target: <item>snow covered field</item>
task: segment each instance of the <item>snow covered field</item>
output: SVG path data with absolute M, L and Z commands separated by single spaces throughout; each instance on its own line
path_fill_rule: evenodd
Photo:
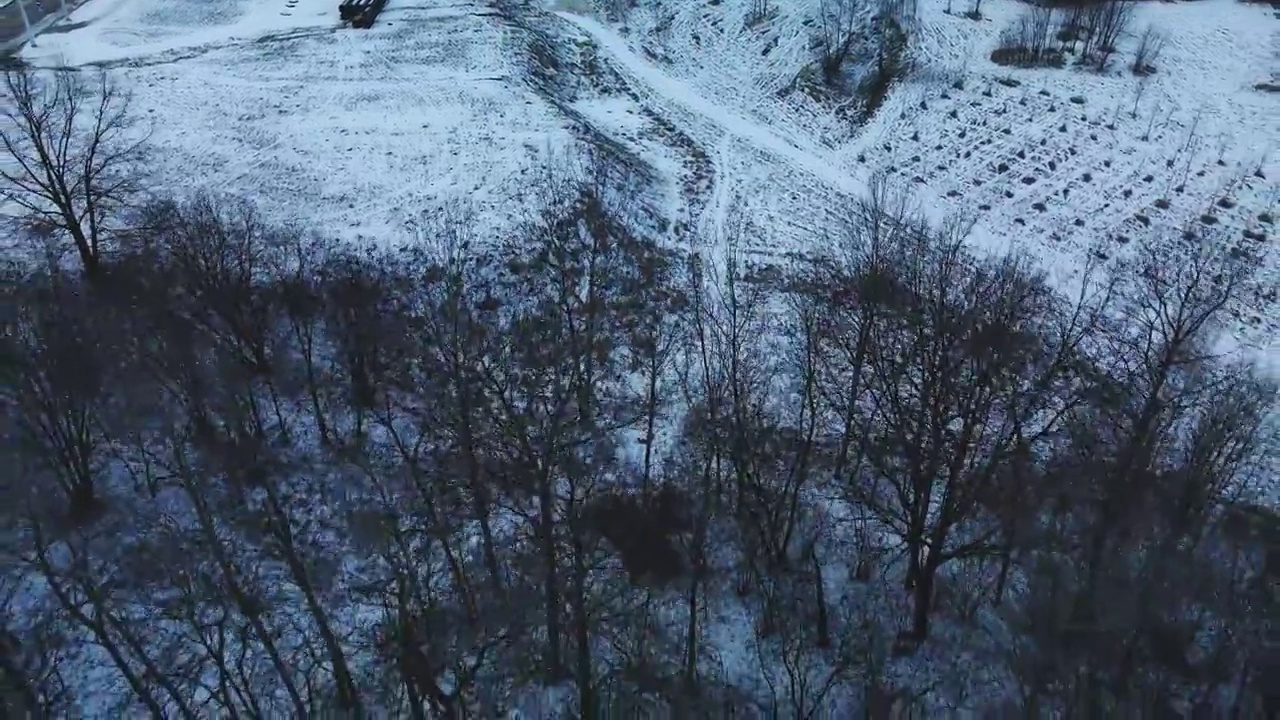
M 134 106 L 151 130 L 157 183 L 252 195 L 272 215 L 324 233 L 394 242 L 412 236 L 407 224 L 428 207 L 467 199 L 481 216 L 499 222 L 522 185 L 519 179 L 570 140 L 563 122 L 514 75 L 503 29 L 482 4 L 423 2 L 391 5 L 373 30 L 354 31 L 337 26 L 336 2 L 313 0 L 186 2 L 182 0 L 93 0 L 69 19 L 84 27 L 43 37 L 24 56 L 35 65 L 106 65 L 133 90 Z
M 1280 266 L 1273 253 L 1280 196 L 1280 95 L 1254 88 L 1280 74 L 1280 22 L 1271 8 L 1228 0 L 1142 4 L 1107 74 L 1076 68 L 1026 70 L 999 67 L 987 59 L 1000 34 L 1027 6 L 1014 0 L 986 0 L 980 21 L 962 17 L 968 0 L 920 0 L 909 52 L 912 69 L 863 128 L 795 86 L 810 68 L 817 0 L 776 4 L 772 17 L 748 24 L 748 2 L 642 1 L 623 18 L 580 10 L 589 3 L 392 0 L 372 31 L 339 28 L 334 0 L 216 0 L 92 0 L 23 56 L 34 65 L 109 66 L 134 90 L 136 108 L 150 120 L 159 183 L 251 194 L 272 214 L 331 234 L 395 242 L 412 236 L 412 219 L 427 207 L 467 200 L 488 228 L 508 223 L 531 169 L 584 137 L 608 138 L 648 167 L 668 227 L 722 232 L 731 216 L 747 218 L 748 250 L 771 258 L 816 247 L 873 173 L 881 172 L 911 191 L 933 216 L 967 212 L 976 222 L 975 239 L 994 248 L 1022 248 L 1053 264 L 1070 266 L 1090 252 L 1112 257 L 1146 233 L 1180 238 L 1185 232 L 1234 247 L 1257 262 L 1264 276 L 1253 308 L 1240 319 L 1254 342 L 1274 335 Z M 557 70 L 565 97 L 550 99 L 528 79 L 524 30 L 511 22 L 511 8 L 529 15 L 573 63 Z M 1150 23 L 1170 36 L 1155 74 L 1141 81 L 1126 68 L 1138 32 Z
M 1027 7 L 1016 0 L 984 0 L 978 21 L 961 16 L 970 0 L 920 0 L 908 53 L 910 70 L 866 125 L 855 125 L 841 107 L 800 88 L 814 72 L 811 39 L 819 0 L 777 1 L 775 14 L 748 24 L 748 0 L 641 0 L 624 18 L 590 10 L 586 0 L 393 0 L 370 31 L 339 27 L 335 0 L 92 0 L 23 55 L 35 67 L 109 68 L 133 93 L 135 109 L 150 130 L 155 187 L 249 195 L 274 219 L 343 238 L 389 243 L 412 241 L 420 213 L 441 206 L 470 205 L 484 235 L 514 223 L 542 167 L 593 143 L 635 167 L 640 199 L 672 242 L 714 242 L 734 232 L 752 257 L 769 262 L 822 247 L 877 173 L 908 190 L 929 217 L 970 216 L 974 242 L 989 249 L 1016 248 L 1067 274 L 1090 255 L 1113 259 L 1143 239 L 1220 243 L 1257 264 L 1260 279 L 1239 319 L 1239 338 L 1280 368 L 1280 259 L 1275 252 L 1280 212 L 1280 95 L 1254 87 L 1280 75 L 1280 19 L 1271 8 L 1228 0 L 1142 4 L 1133 34 L 1123 37 L 1111 70 L 1003 68 L 987 60 L 1001 33 Z M 750 621 L 726 611 L 707 630 L 726 676 L 751 677 Z M 1127 70 L 1137 32 L 1151 23 L 1171 38 L 1154 75 L 1141 80 Z M 987 659 L 937 653 L 918 662 L 953 667 L 974 687 L 986 683 Z M 901 613 L 905 606 L 870 594 L 866 605 Z

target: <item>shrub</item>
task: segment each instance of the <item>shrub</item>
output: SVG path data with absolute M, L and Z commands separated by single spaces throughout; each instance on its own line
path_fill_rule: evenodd
M 1167 36 L 1152 25 L 1148 25 L 1141 36 L 1134 57 L 1131 69 L 1134 74 L 1141 75 L 1148 75 L 1156 71 L 1155 65 L 1167 41 Z
M 1005 29 L 1000 36 L 1000 45 L 991 54 L 991 60 L 997 64 L 1023 67 L 1046 66 L 1063 66 L 1064 60 L 1062 53 L 1051 45 L 1054 10 L 1048 7 L 1035 7 L 1023 15 L 1010 27 Z

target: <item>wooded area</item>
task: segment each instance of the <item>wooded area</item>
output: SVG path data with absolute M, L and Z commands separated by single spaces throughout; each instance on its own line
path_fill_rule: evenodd
M 21 167 L 4 179 L 45 259 L 9 263 L 0 284 L 0 424 L 4 432 L 0 663 L 7 712 L 20 716 L 309 717 L 331 712 L 354 716 L 495 717 L 552 687 L 561 710 L 589 718 L 625 709 L 690 716 L 878 717 L 950 707 L 1017 716 L 1147 716 L 1171 711 L 1248 718 L 1276 712 L 1277 518 L 1262 502 L 1275 493 L 1274 383 L 1213 351 L 1250 270 L 1211 243 L 1169 238 L 1109 267 L 1090 268 L 1074 293 L 1063 294 L 1027 258 L 969 253 L 964 222 L 931 226 L 883 181 L 846 209 L 843 230 L 813 256 L 784 267 L 753 267 L 739 250 L 746 222 L 690 251 L 633 233 L 625 197 L 590 170 L 547 169 L 520 228 L 502 237 L 474 237 L 466 214 L 439 212 L 413 248 L 365 248 L 266 223 L 248 203 L 208 196 L 177 200 L 136 193 L 136 147 L 114 133 L 128 104 L 104 79 L 99 93 L 10 74 L 9 91 L 25 99 L 0 138 Z

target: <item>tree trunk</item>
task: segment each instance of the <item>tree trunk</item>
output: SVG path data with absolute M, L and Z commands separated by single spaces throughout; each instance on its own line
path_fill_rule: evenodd
M 1001 565 L 993 595 L 993 605 L 999 608 L 1003 603 L 1007 582 L 1008 574 L 1011 567 L 1013 550 L 1012 543 L 1010 543 L 1001 551 Z
M 333 668 L 338 704 L 342 710 L 354 713 L 358 716 L 362 714 L 361 701 L 343 651 L 328 619 L 327 614 L 316 594 L 305 564 L 297 551 L 288 518 L 275 493 L 267 482 L 267 499 L 273 517 L 271 522 L 273 533 L 280 542 L 283 558 L 295 584 L 302 593 L 305 604 L 316 625 Z
M 687 690 L 692 694 L 697 684 L 698 631 L 699 593 L 699 586 L 702 579 L 696 569 L 690 582 L 687 598 L 689 616 L 687 625 L 684 664 L 684 680 Z
M 824 580 L 821 565 L 818 558 L 816 547 L 812 547 L 810 551 L 815 581 L 816 603 L 816 636 L 816 645 L 820 648 L 827 648 L 831 646 L 831 639 L 829 625 L 827 604 L 825 594 Z
M 461 404 L 461 433 L 467 459 L 470 485 L 474 512 L 481 529 L 483 555 L 492 590 L 497 594 L 501 595 L 503 591 L 503 581 L 492 530 L 490 515 L 490 496 L 480 470 L 480 459 L 476 449 L 476 442 L 473 424 L 471 395 L 469 387 L 459 387 L 459 393 Z
M 560 623 L 561 601 L 557 568 L 558 557 L 555 538 L 555 523 L 553 479 L 548 471 L 544 471 L 539 484 L 539 512 L 538 533 L 544 561 L 544 618 L 548 645 L 545 658 L 546 671 L 550 679 L 557 681 L 563 676 L 563 664 L 561 654 L 561 627 Z
M 913 595 L 912 634 L 915 641 L 924 641 L 928 635 L 932 609 L 933 594 L 935 582 L 936 568 L 932 562 L 927 562 L 924 567 L 919 569 Z
M 576 679 L 579 695 L 579 711 L 582 718 L 596 718 L 596 700 L 592 664 L 591 637 L 586 596 L 587 567 L 583 544 L 579 535 L 575 532 L 572 543 L 574 577 L 573 582 L 573 603 L 576 650 Z

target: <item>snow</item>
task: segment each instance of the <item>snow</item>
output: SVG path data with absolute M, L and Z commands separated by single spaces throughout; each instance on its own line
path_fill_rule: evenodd
M 666 102 L 678 105 L 681 109 L 713 124 L 716 129 L 816 176 L 825 182 L 852 195 L 859 193 L 862 187 L 851 175 L 837 171 L 818 157 L 812 150 L 799 147 L 781 137 L 769 128 L 703 96 L 689 85 L 645 61 L 633 52 L 622 37 L 595 19 L 558 11 L 558 15 L 591 35 L 592 39 L 622 65 L 623 71 L 649 88 Z
M 261 3 L 233 0 L 205 5 L 161 0 L 92 0 L 70 19 L 72 30 L 41 37 L 38 47 L 25 49 L 24 59 L 35 65 L 105 66 L 132 92 L 134 109 L 149 129 L 156 185 L 182 190 L 201 188 L 254 197 L 272 218 L 335 236 L 395 243 L 413 237 L 413 224 L 421 212 L 441 205 L 466 203 L 487 229 L 513 222 L 512 199 L 525 191 L 527 177 L 573 141 L 564 120 L 521 81 L 507 32 L 482 3 L 398 3 L 386 9 L 372 30 L 338 28 L 336 1 L 298 0 L 293 10 L 282 0 Z
M 1280 367 L 1279 265 L 1274 250 L 1280 202 L 1280 96 L 1253 87 L 1280 74 L 1280 23 L 1270 8 L 1228 0 L 1143 4 L 1109 71 L 1003 68 L 987 59 L 1000 34 L 1026 7 L 1015 0 L 985 0 L 978 22 L 960 15 L 967 3 L 920 0 L 909 54 L 913 68 L 864 127 L 856 127 L 829 104 L 794 88 L 814 62 L 810 41 L 818 0 L 774 4 L 774 14 L 754 26 L 745 21 L 748 3 L 641 3 L 619 24 L 579 10 L 527 7 L 576 58 L 571 96 L 555 102 L 529 82 L 519 29 L 481 0 L 393 0 L 370 31 L 342 28 L 332 0 L 222 0 L 195 4 L 178 0 L 92 0 L 22 54 L 34 66 L 107 67 L 127 86 L 150 132 L 156 186 L 251 195 L 278 221 L 339 237 L 394 243 L 414 239 L 420 214 L 443 205 L 467 205 L 483 234 L 515 223 L 538 168 L 584 140 L 582 124 L 643 164 L 653 178 L 650 201 L 677 241 L 717 242 L 736 228 L 746 255 L 772 262 L 822 247 L 874 172 L 909 191 L 928 217 L 972 216 L 974 245 L 997 252 L 1013 249 L 1032 254 L 1067 284 L 1090 252 L 1117 258 L 1138 240 L 1194 234 L 1197 242 L 1225 242 L 1258 268 L 1252 299 L 1228 345 L 1266 368 Z M 1125 68 L 1138 32 L 1151 24 L 1170 37 L 1153 75 L 1141 80 Z
M 947 0 L 920 0 L 908 80 L 896 85 L 875 117 L 860 129 L 799 92 L 786 92 L 812 60 L 805 23 L 815 16 L 817 2 L 778 3 L 774 17 L 751 28 L 743 20 L 748 4 L 726 2 L 722 9 L 694 3 L 643 3 L 619 27 L 570 13 L 558 14 L 591 37 L 631 80 L 653 92 L 648 99 L 700 140 L 716 164 L 709 225 L 722 229 L 727 205 L 738 204 L 760 226 L 755 251 L 766 256 L 819 244 L 838 217 L 843 198 L 858 192 L 872 172 L 886 173 L 894 184 L 908 189 L 932 219 L 961 214 L 972 216 L 974 245 L 993 251 L 1018 250 L 1038 258 L 1058 276 L 1068 280 L 1091 252 L 1119 258 L 1139 240 L 1177 238 L 1189 229 L 1203 242 L 1227 242 L 1259 269 L 1251 310 L 1242 315 L 1238 336 L 1263 360 L 1277 356 L 1274 298 L 1280 277 L 1273 249 L 1276 228 L 1261 219 L 1280 205 L 1280 99 L 1253 86 L 1280 72 L 1280 25 L 1269 8 L 1227 0 L 1141 4 L 1136 20 L 1105 74 L 1083 68 L 1017 69 L 999 67 L 987 59 L 1001 32 L 1027 7 L 1011 0 L 984 1 L 980 22 L 959 15 L 969 6 L 957 0 L 950 15 Z M 1138 35 L 1149 24 L 1170 36 L 1155 73 L 1144 81 L 1128 71 L 1127 62 Z M 1266 235 L 1263 241 L 1244 236 L 1246 232 Z
M 86 25 L 82 30 L 42 35 L 37 46 L 24 51 L 24 57 L 30 61 L 54 60 L 73 66 L 143 58 L 197 48 L 204 48 L 266 37 L 273 33 L 290 32 L 311 28 L 333 28 L 336 24 L 335 3 L 325 0 L 299 0 L 292 4 L 285 0 L 252 3 L 241 0 L 203 0 L 197 3 L 178 0 L 92 0 L 74 11 L 64 23 L 71 26 Z
M 1171 37 L 1156 74 L 1143 83 L 1125 70 L 1125 57 L 1136 37 L 1123 38 L 1113 69 L 1104 75 L 1077 68 L 1030 70 L 1000 68 L 986 59 L 999 34 L 1026 6 L 1012 0 L 987 0 L 981 22 L 944 12 L 947 0 L 920 0 L 911 51 L 913 73 L 891 91 L 880 111 L 861 129 L 796 87 L 814 57 L 810 44 L 817 0 L 775 5 L 772 17 L 750 26 L 741 0 L 715 5 L 642 2 L 619 25 L 582 11 L 550 10 L 544 19 L 566 43 L 577 43 L 584 68 L 616 76 L 617 88 L 583 77 L 569 107 L 596 132 L 633 153 L 657 178 L 658 208 L 672 223 L 722 238 L 733 213 L 750 220 L 747 252 L 767 259 L 812 249 L 832 233 L 847 203 L 876 171 L 909 190 L 932 219 L 963 212 L 975 215 L 974 243 L 993 250 L 1020 249 L 1055 267 L 1072 267 L 1101 240 L 1110 256 L 1144 234 L 1177 233 L 1207 212 L 1217 218 L 1212 231 L 1235 243 L 1244 231 L 1274 233 L 1257 218 L 1279 202 L 1278 97 L 1252 88 L 1279 71 L 1277 23 L 1266 8 L 1227 0 L 1143 4 L 1134 33 L 1150 22 Z M 466 201 L 488 227 L 508 224 L 532 168 L 575 144 L 573 123 L 526 82 L 515 30 L 482 1 L 393 0 L 371 31 L 339 28 L 332 0 L 223 0 L 195 5 L 174 0 L 92 0 L 23 55 L 31 64 L 118 67 L 151 125 L 159 179 L 166 184 L 254 194 L 276 217 L 344 237 L 401 241 L 420 211 L 436 205 Z M 1278 278 L 1268 241 L 1256 248 L 1264 293 Z M 1246 322 L 1271 335 L 1272 315 L 1261 310 Z
M 773 16 L 753 26 L 745 22 L 748 3 L 641 2 L 621 23 L 550 2 L 540 18 L 575 59 L 566 98 L 551 98 L 527 78 L 521 32 L 483 0 L 392 0 L 371 30 L 344 29 L 337 22 L 336 0 L 90 0 L 22 56 L 36 67 L 109 68 L 133 93 L 134 107 L 149 128 L 156 187 L 250 195 L 276 220 L 343 238 L 391 243 L 413 239 L 420 213 L 444 205 L 469 205 L 482 236 L 517 221 L 534 177 L 547 162 L 581 146 L 585 128 L 634 157 L 654 178 L 649 200 L 668 222 L 672 240 L 716 242 L 739 230 L 745 254 L 770 261 L 821 248 L 874 172 L 911 191 L 921 210 L 935 220 L 962 212 L 974 216 L 974 245 L 997 252 L 1012 248 L 1033 254 L 1067 283 L 1091 251 L 1115 257 L 1144 237 L 1176 237 L 1189 227 L 1205 242 L 1228 242 L 1258 266 L 1255 302 L 1223 349 L 1280 371 L 1280 316 L 1266 294 L 1280 288 L 1276 227 L 1260 220 L 1280 210 L 1280 95 L 1253 89 L 1280 72 L 1280 23 L 1269 8 L 1227 0 L 1144 4 L 1110 71 L 1002 68 L 987 60 L 1001 32 L 1026 6 L 1013 0 L 984 0 L 979 22 L 960 16 L 968 0 L 920 0 L 908 79 L 894 87 L 877 114 L 862 128 L 796 87 L 814 59 L 810 41 L 819 0 L 777 2 Z M 708 634 L 728 675 L 751 678 L 760 669 L 747 617 L 731 603 L 717 607 Z M 1149 23 L 1170 37 L 1155 75 L 1141 81 L 1124 67 L 1137 35 Z M 560 688 L 529 700 L 529 715 L 568 702 Z

